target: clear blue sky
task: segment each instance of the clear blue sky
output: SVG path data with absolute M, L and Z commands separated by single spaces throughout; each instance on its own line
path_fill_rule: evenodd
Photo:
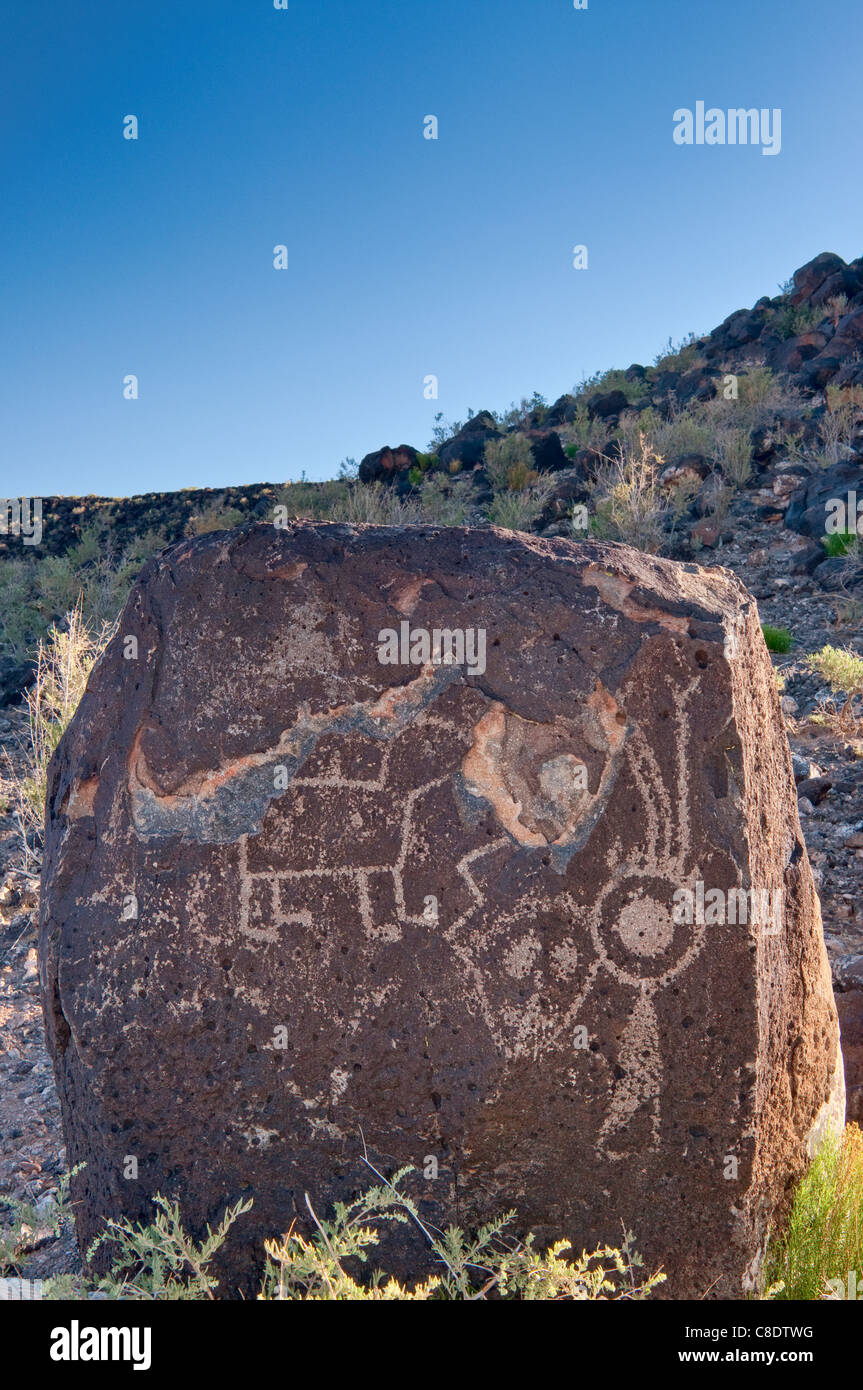
M 567 0 L 294 0 L 281 12 L 268 0 L 23 0 L 3 6 L 0 31 L 0 488 L 4 495 L 109 494 L 334 475 L 341 458 L 402 441 L 425 447 L 438 409 L 451 419 L 540 391 L 550 400 L 596 369 L 652 360 L 667 338 L 710 329 L 732 310 L 771 293 L 800 263 L 828 248 L 850 260 L 863 252 L 861 27 L 859 0 L 593 0 L 580 12 Z M 706 105 L 782 108 L 782 151 L 773 158 L 752 147 L 678 147 L 672 139 L 674 109 Z M 141 122 L 138 142 L 123 140 L 122 121 L 130 113 Z M 588 271 L 571 268 L 575 243 L 589 247 Z M 423 377 L 439 376 L 440 401 L 423 399 Z M 273 246 L 289 246 L 289 270 L 273 269 Z M 123 400 L 123 378 L 139 377 L 140 399 Z M 439 117 L 439 140 L 422 138 L 427 114 Z

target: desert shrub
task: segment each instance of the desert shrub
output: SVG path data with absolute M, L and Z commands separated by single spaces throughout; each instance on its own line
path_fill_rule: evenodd
M 545 478 L 521 490 L 496 493 L 488 507 L 486 515 L 491 524 L 510 530 L 527 531 L 541 514 L 555 486 L 553 479 Z
M 465 525 L 468 520 L 470 511 L 471 480 L 467 478 L 452 479 L 443 474 L 434 474 L 425 478 L 420 488 L 417 520 L 445 526 Z
M 624 445 L 623 452 L 606 458 L 597 473 L 592 489 L 594 496 L 594 513 L 591 523 L 591 531 L 601 538 L 616 540 L 654 554 L 660 549 L 664 536 L 666 519 L 672 514 L 672 504 L 659 485 L 658 471 L 664 461 L 644 435 L 639 435 L 637 446 Z
M 0 560 L 0 643 L 3 653 L 21 661 L 32 643 L 38 617 L 33 607 L 34 585 L 33 581 L 35 565 L 19 559 Z
M 306 482 L 289 482 L 276 489 L 274 506 L 284 506 L 290 518 L 314 520 L 328 520 L 345 519 L 336 514 L 346 503 L 353 490 L 365 486 L 356 479 L 346 475 L 337 479 L 318 484 Z
M 19 777 L 13 774 L 15 813 L 21 836 L 25 870 L 38 858 L 37 846 L 44 822 L 48 764 L 82 697 L 91 671 L 113 633 L 115 624 L 105 622 L 98 628 L 91 628 L 83 618 L 81 600 L 67 615 L 65 627 L 52 626 L 46 640 L 38 642 L 35 679 L 25 698 L 29 719 L 29 742 L 24 773 Z
M 573 459 L 580 448 L 590 448 L 601 450 L 605 448 L 611 436 L 611 431 L 606 422 L 597 417 L 591 418 L 586 401 L 582 400 L 577 403 L 574 419 L 559 431 L 567 456 Z
M 832 297 L 826 301 L 825 309 L 832 321 L 835 329 L 839 320 L 847 312 L 848 304 L 848 298 L 846 294 L 842 293 Z
M 69 1190 L 71 1179 L 85 1165 L 79 1165 L 71 1171 L 60 1175 L 56 1192 L 50 1201 L 37 1207 L 30 1202 L 10 1197 L 0 1197 L 0 1276 L 21 1275 L 21 1265 L 28 1252 L 48 1235 L 56 1238 L 73 1227 Z
M 646 1277 L 631 1233 L 624 1232 L 621 1248 L 603 1247 L 570 1260 L 563 1258 L 570 1245 L 560 1240 L 543 1253 L 536 1249 L 532 1235 L 522 1241 L 506 1233 L 515 1213 L 508 1212 L 471 1234 L 453 1225 L 442 1233 L 426 1227 L 413 1200 L 399 1186 L 411 1169 L 404 1168 L 390 1180 L 372 1169 L 381 1182 L 350 1203 L 337 1203 L 332 1218 L 319 1219 L 307 1194 L 305 1203 L 315 1231 L 309 1239 L 292 1229 L 282 1236 L 265 1242 L 266 1265 L 259 1300 L 267 1301 L 482 1301 L 492 1297 L 527 1301 L 644 1300 L 666 1277 L 660 1270 Z M 155 1220 L 147 1225 L 109 1218 L 104 1232 L 90 1247 L 89 1258 L 102 1246 L 116 1248 L 109 1274 L 95 1281 L 73 1275 L 48 1281 L 43 1295 L 49 1299 L 85 1297 L 91 1291 L 111 1299 L 161 1301 L 213 1299 L 217 1281 L 211 1267 L 233 1224 L 252 1207 L 251 1200 L 236 1202 L 200 1243 L 185 1232 L 177 1203 L 157 1194 Z M 368 1264 L 368 1251 L 379 1244 L 381 1229 L 388 1222 L 417 1225 L 439 1270 L 411 1288 L 377 1270 L 357 1277 Z
M 770 324 L 782 339 L 794 337 L 816 327 L 825 317 L 825 309 L 811 305 L 802 305 L 794 306 L 788 303 L 778 307 L 770 312 Z
M 392 487 L 378 480 L 370 484 L 354 483 L 343 489 L 341 496 L 332 501 L 327 519 L 355 524 L 398 525 L 415 523 L 418 518 L 418 507 L 416 501 L 410 498 L 400 498 Z
M 845 458 L 851 451 L 851 447 L 857 431 L 860 407 L 855 396 L 839 388 L 828 388 L 826 395 L 827 407 L 819 421 L 818 434 L 820 450 L 815 457 L 822 467 L 829 467 Z
M 244 513 L 236 508 L 225 506 L 224 494 L 221 498 L 215 498 L 204 507 L 190 516 L 186 524 L 186 535 L 193 536 L 207 534 L 212 532 L 231 529 L 244 522 L 247 518 Z
M 630 404 L 634 404 L 645 397 L 649 390 L 649 382 L 643 377 L 628 378 L 624 369 L 613 368 L 584 379 L 575 387 L 574 393 L 580 402 L 595 394 L 605 394 L 615 391 L 622 391 Z
M 854 700 L 863 694 L 863 659 L 848 648 L 838 648 L 828 644 L 817 653 L 810 654 L 806 659 L 807 665 L 826 680 L 831 690 L 846 697 L 839 718 L 840 726 L 856 729 L 857 721 L 854 709 Z
M 81 539 L 62 556 L 0 562 L 0 646 L 2 653 L 23 661 L 45 636 L 51 623 L 62 621 L 66 613 L 79 606 L 85 624 L 94 628 L 114 620 L 122 608 L 132 583 L 145 562 L 168 544 L 163 532 L 151 529 L 134 538 L 120 553 L 111 548 L 110 539 L 95 528 L 87 528 L 82 532 Z
M 768 651 L 780 654 L 788 653 L 793 645 L 793 636 L 787 628 L 780 628 L 762 623 L 761 628 Z
M 410 1169 L 405 1168 L 352 1203 L 336 1205 L 334 1219 L 321 1223 L 308 1204 L 318 1232 L 310 1241 L 290 1231 L 281 1241 L 267 1241 L 268 1264 L 262 1299 L 462 1301 L 485 1300 L 489 1294 L 502 1299 L 570 1301 L 647 1298 L 665 1277 L 660 1271 L 644 1279 L 640 1272 L 643 1265 L 634 1248 L 634 1237 L 625 1231 L 622 1249 L 603 1247 L 570 1261 L 562 1257 L 571 1247 L 568 1241 L 558 1241 L 543 1254 L 535 1249 L 532 1235 L 522 1242 L 505 1234 L 515 1215 L 510 1211 L 470 1234 L 453 1225 L 443 1232 L 433 1232 L 421 1219 L 415 1203 L 398 1186 Z M 380 1222 L 387 1221 L 414 1222 L 422 1232 L 441 1272 L 409 1290 L 377 1273 L 361 1285 L 342 1264 L 351 1259 L 367 1263 L 367 1248 L 378 1243 Z
M 699 343 L 695 334 L 691 333 L 675 346 L 670 336 L 663 350 L 657 356 L 654 361 L 654 372 L 670 371 L 685 372 L 695 365 L 699 355 Z
M 449 420 L 444 417 L 443 412 L 437 412 L 435 416 L 435 422 L 431 438 L 427 447 L 428 451 L 436 453 L 440 447 L 461 430 L 462 422 Z
M 427 472 L 436 468 L 439 463 L 438 454 L 417 452 L 415 463 L 409 471 L 409 479 L 413 487 L 419 486 Z
M 708 457 L 712 456 L 714 444 L 714 433 L 710 426 L 692 410 L 674 410 L 667 420 L 661 420 L 651 429 L 648 424 L 650 446 L 665 460 L 672 460 L 683 455 L 693 453 Z
M 545 397 L 535 390 L 531 398 L 522 397 L 519 403 L 514 402 L 504 411 L 495 411 L 491 413 L 497 424 L 504 430 L 522 430 L 529 425 L 532 419 L 541 424 L 544 420 L 548 411 L 548 403 Z
M 748 372 L 740 374 L 738 381 L 738 400 L 732 403 L 736 406 L 734 413 L 740 425 L 751 430 L 769 424 L 779 410 L 793 410 L 796 404 L 796 397 L 785 389 L 782 383 L 766 365 L 751 367 Z
M 742 488 L 751 476 L 751 466 L 753 449 L 749 430 L 744 428 L 724 427 L 717 432 L 715 448 L 715 459 L 722 473 L 738 488 Z
M 485 470 L 494 492 L 521 491 L 537 480 L 539 475 L 533 467 L 533 453 L 530 439 L 522 433 L 513 433 L 502 438 L 487 441 L 484 453 Z
M 786 1300 L 817 1300 L 836 1295 L 835 1285 L 831 1292 L 830 1281 L 838 1280 L 844 1291 L 847 1287 L 849 1273 L 855 1270 L 858 1282 L 863 1282 L 863 1135 L 855 1124 L 848 1124 L 840 1140 L 830 1138 L 821 1148 L 797 1187 L 787 1229 L 770 1249 L 766 1269 L 768 1296 Z

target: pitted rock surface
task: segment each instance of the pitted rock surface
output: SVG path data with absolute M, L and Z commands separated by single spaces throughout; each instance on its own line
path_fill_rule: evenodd
M 71 1164 L 87 1162 L 74 1184 L 80 1240 L 90 1242 L 107 1214 L 150 1219 L 152 1193 L 175 1194 L 196 1232 L 243 1194 L 255 1203 L 233 1232 L 221 1268 L 226 1293 L 255 1291 L 263 1239 L 307 1222 L 306 1191 L 319 1212 L 373 1181 L 362 1152 L 384 1171 L 437 1158 L 438 1177 L 411 1180 L 426 1219 L 471 1224 L 511 1206 L 541 1242 L 568 1235 L 579 1251 L 631 1229 L 649 1267 L 665 1264 L 668 1295 L 739 1298 L 756 1277 L 765 1234 L 818 1137 L 843 1117 L 842 1063 L 818 906 L 800 829 L 778 696 L 754 601 L 732 573 L 655 559 L 621 547 L 486 531 L 298 523 L 286 532 L 259 525 L 179 543 L 145 568 L 51 767 L 41 914 L 41 985 Z M 379 638 L 404 623 L 414 633 L 483 631 L 484 662 L 382 665 Z M 678 920 L 676 891 L 766 891 L 781 908 L 768 924 Z M 428 1256 L 419 1231 L 396 1227 L 384 1252 L 398 1273 L 422 1273 Z

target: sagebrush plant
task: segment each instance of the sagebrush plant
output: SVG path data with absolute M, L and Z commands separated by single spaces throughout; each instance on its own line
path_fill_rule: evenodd
M 823 468 L 830 467 L 847 457 L 852 450 L 852 442 L 856 434 L 860 409 L 851 402 L 835 397 L 831 406 L 828 399 L 828 407 L 818 424 L 818 436 L 821 447 L 815 458 Z
M 785 339 L 797 336 L 816 327 L 826 317 L 826 310 L 813 305 L 801 305 L 797 306 L 787 303 L 769 311 L 771 324 L 781 338 Z
M 808 665 L 825 679 L 832 691 L 845 697 L 843 707 L 839 714 L 840 726 L 856 731 L 858 720 L 855 709 L 855 700 L 863 694 L 863 659 L 849 648 L 841 648 L 827 644 L 819 652 L 810 654 L 806 659 Z
M 692 332 L 677 344 L 669 337 L 663 350 L 657 356 L 654 361 L 654 372 L 669 371 L 685 372 L 695 365 L 699 358 L 700 346 L 696 334 Z
M 346 461 L 345 471 L 338 479 L 316 484 L 305 482 L 287 482 L 275 491 L 274 506 L 284 506 L 289 518 L 315 520 L 325 520 L 344 519 L 334 515 L 335 510 L 343 506 L 354 490 L 362 487 L 354 473 L 348 472 Z
M 237 508 L 226 506 L 224 495 L 209 502 L 206 506 L 190 516 L 185 527 L 187 536 L 196 536 L 234 528 L 248 519 L 247 515 Z
M 742 488 L 751 477 L 753 449 L 750 430 L 738 427 L 724 427 L 717 432 L 715 451 L 715 458 L 722 474 L 738 488 Z
M 830 1296 L 828 1281 L 837 1280 L 846 1288 L 849 1272 L 856 1272 L 858 1283 L 863 1282 L 863 1134 L 856 1124 L 848 1124 L 840 1138 L 832 1137 L 821 1147 L 796 1189 L 787 1228 L 769 1251 L 766 1269 L 767 1296 L 784 1300 L 819 1300 Z
M 107 537 L 95 526 L 85 527 L 79 540 L 62 555 L 0 561 L 0 654 L 22 661 L 27 659 L 52 622 L 62 621 L 66 613 L 80 603 L 84 620 L 94 626 L 115 620 L 121 610 L 132 584 L 146 561 L 168 544 L 164 533 L 152 528 L 131 539 L 122 551 L 115 550 Z
M 469 520 L 470 508 L 471 483 L 468 478 L 453 477 L 440 473 L 434 473 L 425 477 L 420 487 L 417 521 L 446 526 L 462 526 Z
M 568 457 L 574 459 L 580 448 L 589 448 L 601 451 L 606 447 L 611 436 L 611 432 L 607 423 L 598 416 L 591 417 L 586 401 L 580 399 L 576 407 L 573 421 L 561 428 L 559 433 Z
M 493 490 L 497 492 L 513 491 L 520 492 L 537 481 L 539 476 L 533 466 L 533 450 L 529 439 L 524 433 L 514 433 L 499 439 L 491 439 L 486 442 L 484 453 L 484 464 L 486 473 Z
M 489 1298 L 527 1300 L 643 1300 L 666 1278 L 661 1269 L 646 1277 L 631 1233 L 625 1232 L 620 1248 L 604 1246 L 571 1260 L 563 1258 L 570 1245 L 560 1240 L 546 1251 L 537 1251 L 531 1236 L 522 1241 L 505 1233 L 515 1214 L 508 1212 L 469 1234 L 455 1225 L 439 1232 L 422 1221 L 417 1206 L 401 1185 L 413 1168 L 405 1167 L 389 1179 L 365 1160 L 379 1182 L 350 1203 L 337 1203 L 331 1218 L 319 1218 L 307 1193 L 305 1203 L 314 1233 L 308 1238 L 293 1229 L 264 1243 L 265 1262 L 259 1301 L 483 1301 Z M 155 1219 L 148 1223 L 109 1219 L 104 1232 L 88 1248 L 89 1259 L 101 1248 L 115 1247 L 109 1273 L 97 1279 L 67 1275 L 48 1281 L 43 1296 L 50 1299 L 81 1298 L 95 1292 L 108 1299 L 165 1301 L 214 1299 L 218 1281 L 212 1266 L 233 1225 L 253 1206 L 250 1198 L 228 1207 L 219 1223 L 198 1243 L 185 1230 L 177 1202 L 157 1194 Z M 382 1229 L 386 1223 L 415 1224 L 438 1271 L 410 1286 L 369 1267 L 369 1252 L 379 1244 Z
M 0 1276 L 21 1276 L 24 1259 L 34 1243 L 42 1240 L 46 1232 L 56 1238 L 73 1225 L 69 1193 L 70 1181 L 85 1165 L 78 1165 L 70 1172 L 63 1173 L 58 1180 L 56 1192 L 50 1201 L 38 1207 L 31 1202 L 9 1197 L 0 1197 Z
M 643 434 L 639 434 L 637 447 L 623 447 L 623 452 L 604 459 L 593 484 L 594 512 L 591 523 L 591 531 L 599 537 L 620 541 L 651 553 L 656 553 L 664 540 L 665 520 L 672 515 L 672 505 L 658 482 L 658 471 L 664 461 Z
M 519 491 L 506 491 L 495 494 L 488 506 L 486 514 L 488 521 L 493 525 L 510 530 L 527 531 L 540 515 L 547 503 L 555 486 L 554 480 L 550 478 L 540 478 L 538 482 Z
M 672 460 L 687 454 L 698 454 L 708 458 L 713 454 L 715 443 L 715 433 L 701 413 L 686 409 L 672 408 L 667 419 L 659 421 L 646 436 L 651 448 L 665 460 Z M 643 423 L 640 431 L 644 433 Z
M 89 676 L 116 628 L 116 620 L 95 627 L 87 623 L 83 615 L 83 602 L 81 597 L 67 615 L 65 626 L 52 625 L 46 639 L 37 643 L 35 680 L 24 696 L 29 720 L 29 738 L 23 775 L 13 775 L 16 820 L 20 831 L 25 872 L 39 859 L 37 845 L 44 822 L 48 764 L 84 693 Z

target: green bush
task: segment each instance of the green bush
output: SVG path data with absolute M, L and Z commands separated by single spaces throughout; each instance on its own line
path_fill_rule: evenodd
M 265 1242 L 266 1265 L 259 1300 L 270 1301 L 484 1301 L 490 1297 L 523 1301 L 644 1300 L 666 1277 L 660 1270 L 645 1278 L 632 1234 L 625 1231 L 621 1248 L 602 1247 L 568 1261 L 563 1255 L 572 1247 L 562 1239 L 543 1252 L 536 1250 L 532 1235 L 521 1241 L 505 1232 L 515 1215 L 510 1211 L 470 1234 L 453 1225 L 443 1232 L 431 1230 L 422 1220 L 415 1202 L 399 1187 L 411 1169 L 406 1167 L 389 1180 L 368 1164 L 381 1182 L 350 1203 L 336 1203 L 333 1218 L 320 1220 L 307 1194 L 305 1201 L 314 1232 L 308 1239 L 292 1227 L 285 1235 Z M 110 1299 L 160 1301 L 213 1299 L 217 1281 L 211 1267 L 232 1226 L 251 1208 L 251 1200 L 237 1202 L 199 1243 L 184 1230 L 177 1202 L 157 1194 L 155 1221 L 146 1225 L 111 1218 L 88 1252 L 90 1259 L 100 1247 L 115 1247 L 110 1273 L 97 1280 L 66 1275 L 48 1282 L 42 1296 L 51 1299 L 81 1298 L 94 1291 Z M 391 1222 L 416 1225 L 439 1272 L 410 1287 L 378 1271 L 366 1271 L 369 1250 L 379 1244 L 382 1225 Z
M 860 543 L 860 538 L 855 531 L 836 532 L 821 538 L 828 556 L 836 558 L 842 557 L 857 549 Z
M 842 727 L 856 728 L 854 700 L 863 694 L 863 659 L 849 648 L 838 648 L 828 644 L 817 653 L 807 656 L 807 664 L 827 681 L 832 691 L 845 695 L 845 702 L 839 717 Z
M 845 1128 L 841 1140 L 831 1139 L 823 1145 L 797 1187 L 787 1229 L 770 1249 L 766 1266 L 768 1297 L 784 1300 L 818 1300 L 837 1295 L 829 1281 L 838 1281 L 843 1289 L 847 1289 L 849 1274 L 854 1270 L 859 1284 L 863 1284 L 863 1134 L 854 1123 Z
M 533 467 L 533 453 L 530 439 L 524 433 L 513 433 L 502 438 L 487 441 L 484 452 L 484 463 L 487 476 L 494 492 L 521 491 L 537 480 L 539 476 Z
M 793 636 L 787 628 L 779 628 L 763 623 L 761 627 L 765 642 L 769 651 L 779 654 L 783 654 L 789 652 L 793 644 Z

